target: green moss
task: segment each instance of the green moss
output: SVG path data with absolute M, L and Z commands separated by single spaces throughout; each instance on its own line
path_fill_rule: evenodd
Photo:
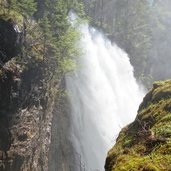
M 125 138 L 123 145 L 125 147 L 131 147 L 133 142 L 133 138 L 131 137 L 127 137 L 129 138 Z
M 140 107 L 136 120 L 131 124 L 124 128 L 122 130 L 120 134 L 114 147 L 110 151 L 108 155 L 108 162 L 110 167 L 106 166 L 106 171 L 138 171 L 163 171 L 171 169 L 171 95 L 171 80 L 156 82 L 153 89 L 148 93 Z M 109 163 L 111 159 L 112 163 Z M 114 160 L 112 159 L 114 155 Z
M 170 138 L 171 134 L 171 125 L 163 124 L 165 125 L 157 125 L 154 129 L 157 136 L 169 136 Z
M 23 15 L 17 11 L 12 9 L 6 8 L 8 7 L 1 6 L 0 9 L 0 18 L 6 20 L 10 19 L 11 18 L 20 26 L 22 26 L 23 22 Z M 0 2 L 1 4 L 1 0 Z
M 171 121 L 171 114 L 169 114 L 167 115 L 160 120 L 162 122 L 166 122 L 169 121 L 167 122 Z
M 151 163 L 148 163 L 143 169 L 143 171 L 160 171 L 160 169 L 153 165 L 155 164 Z

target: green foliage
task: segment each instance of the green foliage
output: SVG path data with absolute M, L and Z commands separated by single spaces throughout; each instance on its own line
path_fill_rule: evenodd
M 171 114 L 169 114 L 167 115 L 161 119 L 161 122 L 164 122 L 171 121 Z
M 36 2 L 33 0 L 11 0 L 10 4 L 9 4 L 12 9 L 19 12 L 20 13 L 24 16 L 27 17 L 31 17 L 36 11 Z
M 132 143 L 133 137 L 129 137 L 125 139 L 123 145 L 125 147 L 131 147 Z
M 80 34 L 77 30 L 77 25 L 79 21 L 72 25 L 69 20 L 69 13 L 71 10 L 77 13 L 79 17 L 84 17 L 83 7 L 82 3 L 77 0 L 47 0 L 43 1 L 37 0 L 12 0 L 7 3 L 6 10 L 9 17 L 9 13 L 13 12 L 14 16 L 13 16 L 15 22 L 18 15 L 19 14 L 23 16 L 21 20 L 21 28 L 24 28 L 25 36 L 25 40 L 24 45 L 22 48 L 22 61 L 26 62 L 29 57 L 29 62 L 36 60 L 41 60 L 47 63 L 48 68 L 45 69 L 49 71 L 54 74 L 56 73 L 60 79 L 66 72 L 73 71 L 77 66 L 77 59 L 81 54 L 81 50 L 78 46 L 78 42 L 80 38 Z M 30 20 L 31 16 L 36 16 L 36 20 Z M 25 29 L 23 23 L 26 24 Z M 41 15 L 37 15 L 38 12 Z
M 18 9 L 12 9 L 11 7 L 11 3 L 9 3 L 10 1 L 7 3 L 8 2 L 4 0 L 0 0 L 0 18 L 6 20 L 10 19 L 11 18 L 20 25 L 22 24 L 23 18 L 22 14 L 18 11 L 16 10 Z
M 56 52 L 56 54 L 60 54 L 58 55 L 57 55 L 59 63 L 57 64 L 59 64 L 58 67 L 59 67 L 58 69 L 63 73 L 71 71 L 75 69 L 76 69 L 77 64 L 76 61 L 77 63 L 77 58 L 80 54 L 80 51 L 74 47 L 73 48 L 72 44 L 67 44 L 70 42 L 72 42 L 72 39 L 69 39 L 69 41 L 67 41 L 67 43 L 63 49 L 58 49 Z
M 77 64 L 76 63 L 77 59 L 76 58 L 81 55 L 80 54 L 81 50 L 79 48 L 77 44 L 80 38 L 80 34 L 77 30 L 77 24 L 71 24 L 68 17 L 69 15 L 70 10 L 73 10 L 77 12 L 79 16 L 83 16 L 82 5 L 75 0 L 71 1 L 65 0 L 66 1 L 60 0 L 51 2 L 51 0 L 46 0 L 44 4 L 43 18 L 40 21 L 40 25 L 44 34 L 44 43 L 46 48 L 48 45 L 48 49 L 44 51 L 52 52 L 50 54 L 54 56 L 55 57 L 57 62 L 56 71 L 58 75 L 62 75 L 66 73 L 75 69 Z M 49 42 L 46 41 L 49 40 Z

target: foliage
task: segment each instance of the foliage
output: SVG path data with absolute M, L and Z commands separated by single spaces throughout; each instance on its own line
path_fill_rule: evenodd
M 56 59 L 57 60 L 56 71 L 58 75 L 62 75 L 67 72 L 71 71 L 76 68 L 76 59 L 80 54 L 80 50 L 77 46 L 77 43 L 80 37 L 80 35 L 78 31 L 77 30 L 76 25 L 71 24 L 68 17 L 71 10 L 77 11 L 79 16 L 83 16 L 82 5 L 75 0 L 71 1 L 65 0 L 66 1 L 60 0 L 51 2 L 51 0 L 46 0 L 44 4 L 43 19 L 40 19 L 40 25 L 44 33 L 44 40 L 45 47 L 49 46 L 50 45 L 47 50 L 49 55 L 50 54 L 53 55 Z M 46 41 L 48 38 L 49 42 Z M 51 53 L 49 53 L 50 50 Z
M 26 0 L 11 0 L 10 4 L 9 2 L 9 7 L 16 11 L 17 11 L 22 14 L 22 15 L 26 17 L 29 16 L 29 17 L 33 15 L 36 10 L 36 4 L 34 0 L 28 0 L 30 1 Z
M 79 41 L 80 35 L 77 29 L 77 25 L 71 24 L 68 17 L 71 10 L 76 12 L 80 17 L 84 17 L 83 9 L 83 5 L 76 0 L 48 0 L 42 1 L 28 0 L 14 0 L 8 1 L 5 6 L 5 1 L 2 0 L 4 7 L 8 12 L 7 17 L 13 10 L 13 15 L 12 17 L 15 22 L 17 22 L 16 18 L 20 15 L 19 14 L 23 16 L 21 26 L 25 35 L 23 44 L 21 57 L 23 62 L 32 62 L 35 60 L 42 60 L 48 64 L 49 68 L 45 69 L 53 73 L 52 75 L 56 73 L 59 77 L 63 76 L 67 72 L 71 71 L 76 68 L 76 64 L 77 58 L 80 54 L 81 50 L 77 46 L 77 42 Z M 32 16 L 36 16 L 35 20 L 33 20 Z M 41 15 L 37 15 L 41 11 Z

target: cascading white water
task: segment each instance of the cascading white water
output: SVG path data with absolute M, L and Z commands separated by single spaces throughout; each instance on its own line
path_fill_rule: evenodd
M 81 26 L 82 38 L 80 42 L 80 46 L 85 52 L 83 56 L 79 58 L 79 62 L 80 66 L 78 70 L 72 73 L 67 74 L 66 81 L 67 88 L 71 105 L 71 138 L 76 150 L 81 156 L 81 160 L 85 163 L 87 170 L 93 170 L 97 169 L 103 171 L 104 167 L 105 159 L 107 155 L 107 151 L 111 148 L 117 135 L 122 127 L 134 120 L 139 105 L 142 99 L 144 93 L 139 88 L 133 75 L 133 68 L 126 53 L 108 40 L 100 33 L 96 29 L 92 28 L 85 24 L 86 25 Z

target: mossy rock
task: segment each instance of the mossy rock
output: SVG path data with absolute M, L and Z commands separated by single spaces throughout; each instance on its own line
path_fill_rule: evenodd
M 171 80 L 167 80 L 165 81 L 161 81 L 154 83 L 153 88 L 144 98 L 143 102 L 140 106 L 137 116 L 134 122 L 127 126 L 128 127 L 123 128 L 118 137 L 115 145 L 108 153 L 105 166 L 105 171 L 138 171 L 136 170 L 143 171 L 167 171 L 171 170 Z

